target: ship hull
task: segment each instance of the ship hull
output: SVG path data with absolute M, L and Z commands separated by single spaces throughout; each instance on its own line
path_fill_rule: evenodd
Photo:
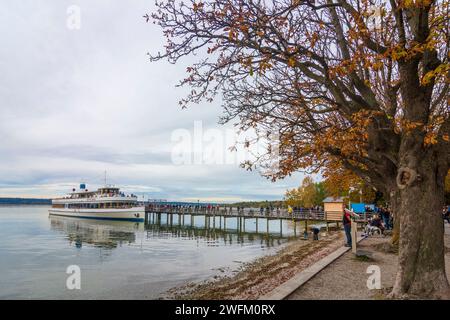
M 145 218 L 145 207 L 137 207 L 122 209 L 84 209 L 80 208 L 75 209 L 57 208 L 53 208 L 49 209 L 49 214 L 55 216 L 61 216 L 74 217 L 86 219 L 109 220 L 133 221 L 138 222 L 143 222 Z

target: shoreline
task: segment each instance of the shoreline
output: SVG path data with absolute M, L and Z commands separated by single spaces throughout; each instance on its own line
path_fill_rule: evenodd
M 342 246 L 344 241 L 342 232 L 337 231 L 333 231 L 326 234 L 322 234 L 319 241 L 298 239 L 287 243 L 274 253 L 266 255 L 244 264 L 225 275 L 216 275 L 209 279 L 198 282 L 191 282 L 171 288 L 162 294 L 160 299 L 178 300 L 181 299 L 192 300 L 196 299 L 205 300 L 254 300 L 271 291 L 282 283 L 288 280 L 300 272 Z

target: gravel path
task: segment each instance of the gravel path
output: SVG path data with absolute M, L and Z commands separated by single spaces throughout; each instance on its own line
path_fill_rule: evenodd
M 364 240 L 359 243 L 358 249 L 373 252 L 373 261 L 363 261 L 357 258 L 349 251 L 323 270 L 308 282 L 290 295 L 287 300 L 331 299 L 383 299 L 390 290 L 394 284 L 398 261 L 397 254 L 385 252 L 389 245 L 390 238 L 384 238 L 375 236 Z M 367 269 L 370 265 L 376 265 L 380 267 L 381 275 L 381 290 L 369 290 L 366 283 L 370 274 L 366 273 Z M 449 224 L 445 223 L 446 268 L 448 280 L 450 278 L 450 228 Z

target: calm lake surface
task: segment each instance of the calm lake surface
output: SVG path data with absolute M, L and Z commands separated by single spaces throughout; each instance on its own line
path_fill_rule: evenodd
M 283 244 L 301 233 L 298 223 L 295 232 L 293 222 L 274 220 L 270 220 L 267 234 L 267 220 L 259 218 L 257 226 L 255 219 L 246 219 L 245 232 L 237 234 L 236 219 L 227 218 L 225 231 L 222 220 L 217 219 L 214 225 L 211 217 L 209 229 L 205 227 L 205 219 L 202 215 L 192 218 L 186 214 L 184 221 L 175 214 L 170 220 L 163 213 L 160 220 L 156 219 L 147 225 L 143 223 L 87 220 L 74 218 L 49 217 L 47 206 L 0 206 L 0 299 L 156 299 L 167 290 L 190 281 L 206 280 L 215 275 L 220 275 L 223 270 L 235 270 L 243 263 L 276 251 Z M 69 276 L 66 272 L 69 265 L 78 265 L 81 270 L 81 290 L 67 290 L 66 281 Z

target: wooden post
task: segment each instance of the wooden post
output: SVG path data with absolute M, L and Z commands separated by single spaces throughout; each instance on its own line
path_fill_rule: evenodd
M 352 251 L 355 255 L 356 254 L 357 248 L 356 241 L 357 243 L 357 224 L 352 218 L 351 223 L 351 228 L 352 246 Z
M 245 221 L 246 223 L 245 218 L 240 218 L 244 220 L 241 221 L 243 221 L 242 226 L 243 224 L 243 231 L 245 234 Z
M 226 231 L 226 216 L 224 216 L 224 231 Z
M 308 220 L 305 220 L 305 227 L 303 235 L 303 237 L 306 241 L 308 238 Z
M 256 217 L 256 233 L 258 233 L 258 217 Z
M 280 235 L 282 238 L 282 219 L 280 219 Z
M 296 237 L 296 220 L 293 220 L 294 224 L 294 237 Z

